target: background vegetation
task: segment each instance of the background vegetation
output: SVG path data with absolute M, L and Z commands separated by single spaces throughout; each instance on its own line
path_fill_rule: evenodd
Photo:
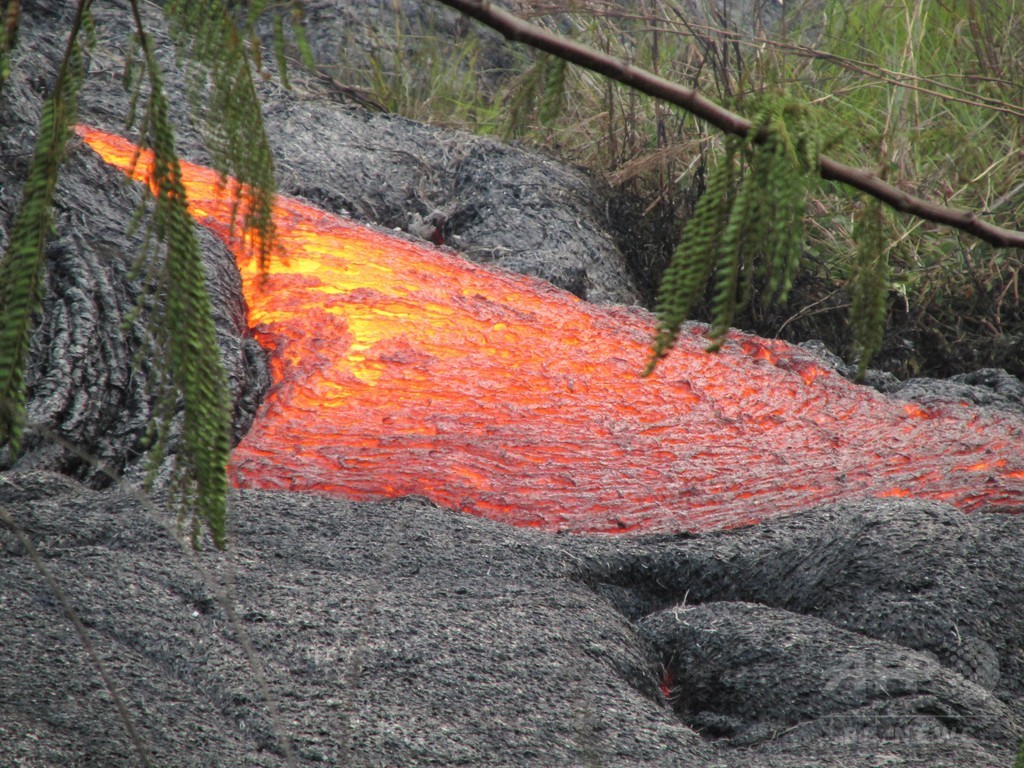
M 530 0 L 516 4 L 523 16 L 673 80 L 696 88 L 739 114 L 749 114 L 762 94 L 784 92 L 815 105 L 832 158 L 870 169 L 909 192 L 944 204 L 977 211 L 999 225 L 1018 229 L 1024 219 L 1024 82 L 1017 63 L 1024 58 L 1024 6 L 1015 0 L 980 3 L 972 0 L 805 0 L 801 3 L 640 0 L 633 4 L 591 0 Z M 692 116 L 589 73 L 522 48 L 493 50 L 502 44 L 464 28 L 452 40 L 449 27 L 410 21 L 396 2 L 386 34 L 379 31 L 368 56 L 340 51 L 333 77 L 367 94 L 381 108 L 420 120 L 523 141 L 593 170 L 613 185 L 618 215 L 625 221 L 644 220 L 631 230 L 633 266 L 645 292 L 651 298 L 683 226 L 704 188 L 709 157 L 720 149 L 722 134 Z M 848 321 L 857 270 L 871 270 L 883 281 L 885 332 L 873 364 L 901 376 L 944 375 L 987 366 L 1003 367 L 1024 377 L 1024 309 L 1019 282 L 1023 256 L 911 217 L 872 214 L 872 227 L 881 227 L 881 249 L 858 255 L 853 240 L 855 227 L 862 227 L 863 199 L 838 185 L 820 182 L 812 187 L 806 218 L 803 267 L 785 304 L 771 306 L 755 297 L 736 322 L 765 336 L 802 340 L 818 337 L 849 360 L 856 356 Z M 697 309 L 697 319 L 709 320 L 710 296 Z

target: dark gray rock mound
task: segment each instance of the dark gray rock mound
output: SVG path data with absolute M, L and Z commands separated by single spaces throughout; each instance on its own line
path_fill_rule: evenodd
M 558 539 L 487 523 L 415 500 L 362 505 L 293 494 L 241 493 L 235 500 L 231 560 L 210 553 L 187 558 L 164 526 L 176 523 L 130 498 L 75 489 L 58 476 L 9 474 L 0 480 L 0 503 L 17 518 L 70 598 L 122 692 L 129 710 L 158 766 L 284 765 L 283 753 L 262 693 L 233 626 L 199 568 L 233 585 L 233 602 L 300 765 L 706 765 L 711 750 L 661 703 L 646 645 L 614 607 L 583 584 L 567 580 Z M 0 527 L 0 627 L 0 763 L 131 766 L 136 758 L 108 698 L 55 598 L 16 536 Z
M 125 469 L 144 452 L 143 439 L 154 415 L 154 386 L 145 356 L 152 356 L 153 337 L 138 307 L 147 301 L 142 281 L 132 272 L 142 249 L 143 234 L 127 232 L 141 196 L 139 188 L 127 186 L 122 176 L 89 151 L 73 150 L 62 167 L 55 197 L 55 233 L 46 247 L 43 312 L 34 332 L 27 375 L 29 425 L 20 466 L 54 468 L 101 483 L 109 480 L 96 464 L 97 460 L 115 473 Z M 51 88 L 65 39 L 53 30 L 67 30 L 74 7 L 54 3 L 26 5 L 12 74 L 0 96 L 0 157 L 7 159 L 0 167 L 0 246 L 6 247 L 33 147 L 42 95 Z M 247 429 L 268 383 L 262 353 L 248 335 L 239 280 L 232 255 L 209 232 L 199 232 L 221 353 L 235 406 L 236 437 Z M 85 88 L 83 118 L 89 120 L 91 108 L 107 115 L 111 101 Z M 0 466 L 9 465 L 13 457 L 0 455 Z M 127 26 L 117 38 L 120 45 L 127 36 Z M 97 55 L 103 59 L 102 36 Z
M 1020 414 L 1024 413 L 1024 382 L 1002 369 L 985 368 L 970 372 L 954 375 L 947 379 L 919 378 L 901 380 L 887 372 L 869 369 L 865 372 L 860 382 L 898 399 L 942 407 L 961 404 L 990 408 Z M 797 345 L 813 354 L 825 365 L 835 370 L 841 375 L 853 381 L 858 380 L 858 367 L 847 363 L 828 349 L 821 340 L 811 340 Z
M 424 126 L 404 119 L 355 110 L 312 98 L 283 98 L 267 104 L 265 119 L 278 164 L 282 192 L 303 197 L 324 209 L 445 243 L 472 259 L 543 278 L 590 301 L 634 303 L 638 297 L 604 217 L 601 196 L 585 174 L 525 151 L 460 132 Z
M 118 686 L 135 726 L 158 765 L 286 765 L 281 739 L 291 744 L 299 765 L 389 765 L 816 766 L 1009 766 L 1023 724 L 1020 610 L 1024 527 L 1019 517 L 969 517 L 938 505 L 908 503 L 831 507 L 782 521 L 699 538 L 558 537 L 501 526 L 411 499 L 365 505 L 290 493 L 243 492 L 233 498 L 231 554 L 190 554 L 174 540 L 175 514 L 114 491 L 95 492 L 54 474 L 9 472 L 0 478 L 0 505 L 28 535 L 74 607 Z M 138 764 L 123 726 L 79 640 L 18 535 L 0 525 L 0 627 L 0 762 L 30 766 Z M 235 624 L 218 596 L 226 584 L 232 597 Z M 245 654 L 238 625 L 252 644 L 258 675 Z
M 806 750 L 826 740 L 854 741 L 862 751 L 964 741 L 1010 746 L 1022 729 L 1024 623 L 1017 595 L 1024 593 L 1024 526 L 1018 516 L 969 515 L 936 503 L 871 502 L 842 504 L 732 532 L 646 544 L 635 549 L 625 540 L 604 558 L 589 561 L 581 575 L 648 633 L 669 673 L 675 707 L 683 719 L 708 736 L 735 745 L 758 744 L 769 751 Z
M 960 749 L 978 750 L 979 744 L 1012 744 L 1022 724 L 1009 707 L 984 688 L 940 664 L 934 656 L 837 628 L 829 622 L 757 604 L 737 602 L 713 602 L 661 611 L 642 620 L 641 626 L 664 656 L 671 676 L 669 702 L 682 719 L 710 739 L 720 739 L 734 747 L 757 745 L 770 753 L 815 750 L 818 745 L 857 739 L 863 748 L 872 743 L 880 752 L 889 743 L 901 743 L 904 749 L 955 743 Z
M 954 375 L 947 380 L 925 379 L 920 378 L 892 384 L 888 390 L 896 397 L 926 404 L 963 403 L 988 407 L 1024 414 L 1024 384 L 1016 377 L 1001 369 L 981 369 L 970 373 Z

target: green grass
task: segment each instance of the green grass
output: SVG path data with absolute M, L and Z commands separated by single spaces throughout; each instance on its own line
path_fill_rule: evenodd
M 477 35 L 465 35 L 457 40 L 443 39 L 433 24 L 415 29 L 396 7 L 385 28 L 380 30 L 364 28 L 356 29 L 332 70 L 341 82 L 368 92 L 381 108 L 417 121 L 468 130 L 483 135 L 499 134 L 503 125 L 501 98 L 495 98 L 494 79 L 507 76 L 488 65 L 481 57 L 483 43 Z M 526 61 L 525 52 L 519 58 Z

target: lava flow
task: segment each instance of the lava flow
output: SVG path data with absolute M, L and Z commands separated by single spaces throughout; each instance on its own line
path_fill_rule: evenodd
M 389 236 L 288 198 L 277 199 L 275 217 L 281 248 L 262 279 L 254 257 L 232 234 L 232 205 L 215 171 L 183 162 L 182 169 L 192 214 L 226 241 L 238 258 L 252 331 L 269 354 L 274 384 L 251 430 L 233 453 L 230 472 L 236 486 L 328 492 L 359 500 L 416 494 L 452 508 L 517 525 L 576 532 L 696 531 L 744 524 L 843 498 L 910 496 L 946 501 L 966 510 L 1024 511 L 1024 418 L 961 405 L 933 408 L 897 401 L 846 380 L 787 343 L 734 333 L 719 354 L 707 354 L 701 329 L 689 332 L 649 379 L 641 379 L 654 328 L 652 316 L 640 310 L 593 306 L 536 279 L 474 265 L 448 252 Z M 146 181 L 150 158 L 122 138 L 79 127 L 79 134 L 107 161 Z

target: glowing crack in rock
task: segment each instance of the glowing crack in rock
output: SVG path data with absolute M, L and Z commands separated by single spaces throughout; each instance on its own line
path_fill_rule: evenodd
M 451 253 L 390 236 L 288 198 L 277 198 L 275 217 L 281 248 L 262 280 L 251 252 L 231 234 L 232 206 L 215 171 L 183 162 L 182 169 L 192 215 L 223 238 L 238 258 L 253 334 L 269 355 L 274 384 L 251 430 L 233 452 L 229 473 L 236 486 L 327 492 L 358 500 L 407 495 L 424 495 L 441 505 L 517 525 L 572 532 L 696 531 L 744 524 L 843 498 L 909 496 L 946 501 L 966 510 L 1024 511 L 1024 419 L 964 405 L 932 408 L 901 402 L 845 380 L 793 345 L 735 333 L 719 355 L 707 354 L 700 330 L 688 333 L 648 380 L 641 377 L 655 323 L 646 311 L 590 305 L 541 281 L 471 263 Z M 108 162 L 146 181 L 151 158 L 123 139 L 82 127 L 78 133 Z

